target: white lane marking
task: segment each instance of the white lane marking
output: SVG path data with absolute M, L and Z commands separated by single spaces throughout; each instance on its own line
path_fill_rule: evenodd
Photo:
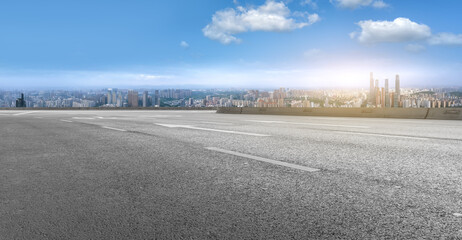
M 27 111 L 29 112 L 24 112 L 13 114 L 15 116 L 23 115 L 28 114 L 34 113 L 38 111 Z
M 181 128 L 197 130 L 209 131 L 227 133 L 236 134 L 253 136 L 266 137 L 271 136 L 269 135 L 261 134 L 244 132 L 234 131 L 229 130 L 225 130 L 206 128 L 196 127 L 188 125 L 182 125 L 164 124 L 155 124 L 157 125 L 165 127 L 174 128 Z
M 201 123 L 209 124 L 224 125 L 232 125 L 232 123 L 228 123 L 218 122 L 211 122 L 205 121 Z
M 95 118 L 102 119 L 119 119 L 116 117 L 97 117 Z
M 375 136 L 383 137 L 398 138 L 410 139 L 427 140 L 431 140 L 431 138 L 421 137 L 406 136 L 394 135 L 379 134 L 373 133 L 366 133 L 350 132 L 336 131 L 339 133 L 349 134 L 358 135 Z
M 254 156 L 246 154 L 228 150 L 212 147 L 206 147 L 206 149 L 210 150 L 237 156 L 251 159 L 276 165 L 283 166 L 291 168 L 309 172 L 313 172 L 320 171 L 320 169 L 312 168 L 295 164 L 274 160 L 256 156 Z
M 272 121 L 254 120 L 245 120 L 251 122 L 265 123 L 269 123 L 286 124 L 302 125 L 321 126 L 340 127 L 357 128 L 361 128 L 365 129 L 366 128 L 371 128 L 367 126 L 349 125 L 331 124 L 312 123 L 295 122 L 277 121 Z
M 151 118 L 165 118 L 174 117 L 179 118 L 184 116 L 180 115 L 154 115 L 152 116 L 140 116 L 137 118 L 146 118 L 144 117 Z
M 73 117 L 73 119 L 77 119 L 90 120 L 94 120 L 94 118 L 88 117 Z
M 72 121 L 68 120 L 59 120 L 65 122 L 72 123 Z
M 102 126 L 102 128 L 113 130 L 117 131 L 126 132 L 127 130 L 116 128 L 106 126 Z

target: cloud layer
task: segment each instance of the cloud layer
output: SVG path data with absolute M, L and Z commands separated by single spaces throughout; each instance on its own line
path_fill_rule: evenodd
M 361 21 L 357 24 L 361 27 L 361 32 L 358 33 L 356 32 L 350 35 L 353 38 L 357 38 L 359 42 L 366 44 L 371 44 L 383 42 L 401 42 L 416 41 L 426 39 L 431 37 L 431 28 L 424 24 L 419 24 L 412 21 L 406 18 L 397 18 L 393 21 L 375 21 L 369 20 L 365 21 Z
M 462 45 L 462 34 L 444 33 L 440 33 L 431 37 L 428 42 L 429 42 L 430 45 Z
M 385 42 L 419 42 L 419 44 L 410 44 L 406 46 L 406 50 L 412 52 L 420 52 L 426 49 L 421 43 L 426 43 L 430 45 L 450 45 L 455 46 L 457 45 L 462 46 L 462 34 L 444 33 L 432 34 L 430 27 L 424 24 L 420 24 L 412 21 L 407 18 L 397 18 L 393 21 L 373 21 L 371 20 L 361 21 L 357 24 L 361 27 L 361 32 L 354 32 L 350 33 L 350 38 L 357 39 L 360 43 L 367 44 L 373 44 Z
M 233 35 L 246 32 L 259 31 L 266 31 L 277 32 L 290 31 L 308 26 L 320 20 L 319 16 L 316 14 L 297 14 L 300 16 L 304 16 L 300 22 L 296 20 L 288 7 L 282 2 L 277 2 L 272 0 L 268 0 L 262 5 L 256 8 L 246 8 L 239 6 L 235 9 L 231 8 L 219 11 L 214 14 L 212 18 L 212 22 L 202 29 L 204 35 L 210 39 L 219 41 L 224 44 L 229 44 L 234 42 L 239 43 L 241 40 Z

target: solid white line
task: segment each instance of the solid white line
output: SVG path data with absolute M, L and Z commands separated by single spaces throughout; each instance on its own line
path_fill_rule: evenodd
M 294 122 L 276 121 L 270 121 L 252 120 L 247 120 L 245 121 L 264 123 L 269 123 L 286 124 L 303 125 L 322 126 L 340 127 L 357 128 L 371 128 L 367 126 L 349 125 L 331 124 L 312 123 L 302 123 Z
M 309 172 L 313 172 L 320 171 L 320 169 L 312 168 L 304 166 L 289 163 L 270 159 L 265 158 L 246 154 L 232 151 L 213 147 L 206 147 L 206 149 L 210 150 L 224 153 L 237 156 L 251 159 L 276 165 L 283 166 L 291 168 Z
M 410 139 L 427 140 L 431 140 L 430 138 L 422 137 L 405 136 L 393 135 L 380 134 L 372 133 L 363 133 L 353 132 L 349 132 L 337 131 L 340 133 L 349 134 L 358 135 L 375 136 L 383 137 L 398 138 Z
M 59 120 L 65 122 L 72 123 L 72 121 L 68 120 Z
M 14 114 L 12 115 L 16 116 L 28 114 L 34 113 L 37 111 L 31 111 L 27 112 L 23 112 Z
M 127 130 L 115 128 L 110 127 L 106 126 L 102 126 L 102 128 L 113 130 L 117 131 L 126 132 Z
M 155 124 L 157 125 L 172 128 L 181 128 L 197 130 L 209 131 L 227 133 L 236 134 L 253 136 L 266 137 L 271 136 L 269 135 L 261 134 L 244 132 L 234 131 L 229 130 L 225 130 L 206 128 L 196 127 L 188 125 L 182 125 L 164 124 Z

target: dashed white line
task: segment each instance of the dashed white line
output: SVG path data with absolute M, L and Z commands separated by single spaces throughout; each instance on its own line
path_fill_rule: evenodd
M 59 121 L 71 123 L 73 122 L 69 120 L 61 120 Z
M 251 159 L 272 164 L 291 168 L 309 172 L 315 172 L 320 171 L 320 169 L 312 168 L 295 164 L 274 160 L 256 156 L 251 155 L 233 151 L 218 148 L 214 147 L 206 147 L 206 149 L 210 150 L 237 156 Z
M 102 126 L 102 128 L 113 130 L 117 131 L 126 132 L 127 130 L 116 128 L 106 126 Z
M 331 124 L 315 123 L 311 123 L 295 122 L 277 121 L 272 121 L 254 120 L 245 120 L 250 122 L 267 123 L 288 124 L 301 125 L 322 126 L 337 127 L 358 128 L 364 128 L 362 129 L 371 128 L 367 126 L 349 125 Z
M 77 119 L 88 120 L 92 120 L 95 118 L 87 117 L 73 117 L 73 119 Z
M 24 112 L 13 114 L 15 116 L 23 115 L 28 114 L 34 113 L 37 111 L 27 111 L 29 112 Z
M 349 134 L 357 135 L 374 136 L 382 137 L 397 138 L 411 139 L 426 140 L 431 140 L 430 138 L 422 137 L 407 136 L 395 135 L 380 134 L 372 133 L 365 133 L 353 132 L 349 132 L 337 131 L 338 133 Z
M 200 123 L 209 124 L 224 125 L 232 125 L 232 123 L 228 123 L 218 122 L 213 122 L 205 121 Z
M 164 124 L 155 124 L 157 125 L 165 127 L 174 128 L 181 128 L 197 130 L 208 131 L 218 132 L 235 134 L 244 135 L 255 136 L 262 137 L 266 137 L 270 136 L 270 135 L 254 133 L 243 132 L 228 130 L 213 129 L 209 128 L 196 127 L 188 125 L 182 125 Z

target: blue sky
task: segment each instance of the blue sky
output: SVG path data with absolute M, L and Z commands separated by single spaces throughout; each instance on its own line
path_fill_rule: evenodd
M 0 88 L 25 88 L 46 87 L 57 88 L 102 87 L 254 87 L 259 88 L 284 87 L 312 88 L 325 87 L 368 87 L 369 72 L 373 71 L 378 79 L 392 78 L 400 73 L 403 87 L 448 86 L 462 86 L 462 15 L 462 2 L 450 0 L 298 0 L 284 1 L 270 0 L 250 1 L 234 0 L 104 1 L 27 1 L 17 0 L 0 2 Z

